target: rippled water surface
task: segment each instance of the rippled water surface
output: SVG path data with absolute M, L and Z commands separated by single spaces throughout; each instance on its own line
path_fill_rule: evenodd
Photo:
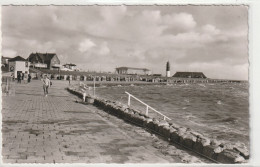
M 248 148 L 249 144 L 249 106 L 248 87 L 248 83 L 218 83 L 212 84 L 209 83 L 205 84 L 187 84 L 165 85 L 125 86 L 101 87 L 96 89 L 96 95 L 118 101 L 127 105 L 127 96 L 124 91 L 127 91 L 172 119 L 171 121 L 190 128 L 199 132 L 211 138 L 215 138 L 220 140 L 224 140 L 234 142 L 238 141 L 244 143 Z M 131 105 L 141 111 L 145 112 L 145 107 L 135 100 L 131 100 Z M 153 111 L 149 111 L 151 115 Z

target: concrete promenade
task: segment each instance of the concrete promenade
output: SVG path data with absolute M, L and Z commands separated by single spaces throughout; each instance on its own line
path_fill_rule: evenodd
M 76 103 L 77 97 L 70 94 L 64 89 L 68 84 L 68 82 L 62 81 L 53 81 L 53 85 L 49 90 L 49 97 L 43 97 L 42 82 L 33 80 L 30 84 L 15 84 L 15 96 L 2 96 L 2 154 L 4 163 L 162 163 L 203 162 L 208 163 L 208 161 L 201 158 L 191 152 L 178 148 L 138 127 L 128 124 L 123 121 L 100 110 L 91 105 L 85 105 L 80 103 Z

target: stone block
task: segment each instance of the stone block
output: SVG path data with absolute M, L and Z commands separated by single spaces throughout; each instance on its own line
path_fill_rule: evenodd
M 151 118 L 147 118 L 143 123 L 143 125 L 144 127 L 149 129 L 149 123 L 153 121 L 152 120 Z
M 180 137 L 177 131 L 175 131 L 171 133 L 170 140 L 175 143 L 179 143 L 180 141 Z
M 94 103 L 94 99 L 89 97 L 87 99 L 86 97 L 86 102 L 90 104 L 93 104 Z
M 130 113 L 126 112 L 124 114 L 124 120 L 127 121 L 130 119 L 131 115 Z
M 221 143 L 215 139 L 213 139 L 212 141 L 211 139 L 210 145 L 215 146 L 219 146 Z
M 180 128 L 180 125 L 173 123 L 171 123 L 171 128 L 172 126 L 175 130 L 176 129 Z
M 205 137 L 201 137 L 203 136 L 199 137 L 198 137 L 196 142 L 195 143 L 193 147 L 193 150 L 200 153 L 203 153 L 203 148 L 208 145 L 210 145 L 210 139 L 209 139 Z
M 249 154 L 249 150 L 245 147 L 234 146 L 234 148 L 233 149 L 241 153 L 239 154 L 245 158 L 245 159 L 249 159 L 250 155 Z
M 203 148 L 203 153 L 202 151 L 203 155 L 204 155 L 215 160 L 217 160 L 217 155 L 218 157 L 219 152 L 215 152 L 215 149 L 219 148 L 217 147 L 219 146 L 208 145 Z
M 160 126 L 170 126 L 168 122 L 164 120 L 161 120 L 159 123 Z
M 159 122 L 154 122 L 153 120 L 154 124 L 154 131 L 158 133 L 159 133 Z
M 148 128 L 153 131 L 155 130 L 155 123 L 152 121 L 148 123 Z
M 158 125 L 158 129 L 157 132 L 162 135 L 163 135 L 163 131 L 164 127 L 163 125 Z
M 142 123 L 142 119 L 140 117 L 137 113 L 133 114 L 131 116 L 132 121 L 139 125 L 140 125 L 144 124 Z
M 181 128 L 177 128 L 177 129 L 180 134 L 184 134 L 187 130 L 187 128 L 183 127 L 179 127 Z
M 240 163 L 244 161 L 244 158 L 241 156 L 240 156 L 238 151 L 227 149 L 224 150 L 220 153 L 219 154 L 217 158 L 217 161 L 223 163 L 229 164 Z
M 196 137 L 191 134 L 186 134 L 182 136 L 180 136 L 180 143 L 186 147 L 190 148 L 191 149 L 192 149 L 194 144 L 195 144 L 196 140 Z
M 163 126 L 162 133 L 163 136 L 167 139 L 169 139 L 171 135 L 170 127 L 168 126 Z
M 204 144 L 200 143 L 202 142 L 197 140 L 194 144 L 193 146 L 193 150 L 196 152 L 201 153 L 203 153 L 204 146 L 202 145 Z

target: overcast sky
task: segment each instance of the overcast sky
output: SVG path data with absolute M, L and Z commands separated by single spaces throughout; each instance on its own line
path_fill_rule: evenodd
M 8 57 L 13 57 L 19 55 L 26 58 L 33 52 L 53 52 L 57 54 L 62 63 L 75 63 L 80 68 L 86 70 L 107 71 L 114 72 L 116 67 L 124 66 L 148 68 L 154 73 L 160 73 L 165 75 L 166 63 L 169 59 L 171 66 L 171 73 L 173 74 L 177 71 L 192 71 L 203 72 L 208 78 L 239 79 L 248 80 L 248 23 L 247 16 L 248 8 L 245 6 L 101 6 L 6 6 L 2 8 L 2 55 Z

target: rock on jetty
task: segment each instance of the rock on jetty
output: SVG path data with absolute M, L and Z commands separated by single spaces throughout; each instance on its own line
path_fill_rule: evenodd
M 84 101 L 92 101 L 89 99 L 93 99 L 93 104 L 99 108 L 126 121 L 142 127 L 147 130 L 151 132 L 159 135 L 163 137 L 170 142 L 174 143 L 179 145 L 211 160 L 218 163 L 232 164 L 237 163 L 246 163 L 249 158 L 249 152 L 247 148 L 237 144 L 223 143 L 208 138 L 199 133 L 173 123 L 170 123 L 164 120 L 158 120 L 154 118 L 147 117 L 146 115 L 142 114 L 137 111 L 117 102 L 112 101 L 96 97 L 92 97 L 88 96 Z M 84 92 L 71 87 L 66 89 L 69 91 L 83 100 Z

